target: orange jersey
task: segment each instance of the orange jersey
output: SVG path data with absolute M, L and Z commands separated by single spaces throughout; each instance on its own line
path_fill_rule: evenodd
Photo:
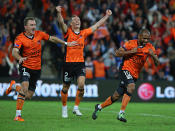
M 153 44 L 148 43 L 143 47 L 138 47 L 137 40 L 129 40 L 131 41 L 127 41 L 124 45 L 123 48 L 126 50 L 130 50 L 134 48 L 139 48 L 137 53 L 124 56 L 123 60 L 122 69 L 123 70 L 128 70 L 130 72 L 133 77 L 137 79 L 141 70 L 144 65 L 144 63 L 145 63 L 148 56 L 149 56 L 148 51 L 149 53 L 149 49 L 152 49 L 154 53 L 155 52 L 155 48 L 151 45 Z
M 82 30 L 81 30 L 79 34 L 77 34 L 74 32 L 73 31 L 71 28 L 68 28 L 68 30 L 66 34 L 64 35 L 64 39 L 65 38 L 67 42 L 77 41 L 77 44 L 79 44 L 78 46 L 70 47 L 67 46 L 66 49 L 65 61 L 68 62 L 84 62 L 84 52 L 83 54 L 85 44 L 85 40 L 88 35 L 92 34 L 92 29 L 90 28 Z
M 101 77 L 105 77 L 106 73 L 105 72 L 105 66 L 103 62 L 100 62 L 96 60 L 94 61 L 95 75 L 96 78 Z
M 33 37 L 34 38 L 30 38 L 25 35 L 24 32 L 18 35 L 15 40 L 14 44 L 14 48 L 16 48 L 20 49 L 20 53 L 22 57 L 27 57 L 27 61 L 26 59 L 22 64 L 22 66 L 26 67 L 30 69 L 36 70 L 40 70 L 41 68 L 41 40 L 47 40 L 49 39 L 49 35 L 46 33 L 39 31 L 35 31 L 35 33 Z

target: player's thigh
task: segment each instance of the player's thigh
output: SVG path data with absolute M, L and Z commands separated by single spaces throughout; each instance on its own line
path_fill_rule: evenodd
M 38 80 L 39 79 L 41 74 L 41 70 L 31 70 L 31 74 L 30 72 L 31 76 L 29 80 L 29 90 L 35 92 L 36 86 L 36 84 Z
M 70 86 L 70 84 L 73 79 L 73 74 L 72 74 L 74 69 L 73 66 L 73 64 L 69 62 L 65 62 L 63 66 L 63 82 L 66 88 L 69 84 Z
M 85 63 L 84 62 L 81 62 L 77 63 L 77 64 L 75 68 L 74 73 L 77 79 L 77 82 L 80 87 L 84 87 L 85 79 L 86 72 L 85 71 Z
M 25 94 L 26 94 L 27 91 L 29 86 L 29 81 L 31 74 L 30 75 L 30 70 L 27 68 L 22 66 L 21 65 L 19 69 L 20 73 L 20 79 L 22 90 L 21 88 L 20 93 Z
M 132 76 L 129 71 L 125 70 L 120 70 L 119 75 L 120 82 L 119 83 L 119 87 L 117 89 L 118 94 L 123 95 L 125 93 L 127 93 L 127 89 L 128 85 L 135 82 L 134 78 Z

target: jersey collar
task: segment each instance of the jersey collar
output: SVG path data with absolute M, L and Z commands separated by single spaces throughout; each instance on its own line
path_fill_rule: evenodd
M 25 34 L 25 32 L 23 32 L 24 36 L 28 38 L 29 39 L 33 40 L 34 36 L 33 34 L 31 37 L 30 37 Z

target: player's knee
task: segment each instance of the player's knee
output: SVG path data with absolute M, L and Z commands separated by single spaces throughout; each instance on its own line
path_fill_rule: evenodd
M 80 82 L 79 81 L 78 86 L 80 89 L 84 88 L 84 82 Z
M 65 92 L 65 95 L 68 91 L 70 86 L 70 84 L 65 84 L 64 82 L 62 90 L 64 94 Z
M 120 95 L 116 90 L 113 95 L 112 97 L 111 95 L 111 101 L 113 102 L 117 101 L 120 97 Z
M 67 94 L 68 90 L 68 88 L 62 88 L 62 92 L 65 94 Z
M 20 93 L 25 94 L 26 96 L 28 89 L 29 88 L 23 87 L 22 87 L 20 91 Z
M 35 91 L 36 90 L 28 90 L 27 94 L 25 98 L 30 100 L 32 98 Z
M 128 83 L 127 92 L 131 94 L 134 92 L 135 88 L 135 84 L 134 83 L 130 83 L 129 85 Z
M 79 93 L 79 97 L 83 97 L 84 93 L 84 89 L 82 88 L 78 88 Z

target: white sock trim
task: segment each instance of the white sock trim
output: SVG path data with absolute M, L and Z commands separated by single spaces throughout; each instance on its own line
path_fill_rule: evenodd
M 100 109 L 102 109 L 101 104 L 99 104 L 98 107 Z
M 78 110 L 78 106 L 76 105 L 74 105 L 74 110 Z
M 126 112 L 124 110 L 120 110 L 119 114 L 124 113 Z
M 21 110 L 16 110 L 16 117 L 19 116 L 21 116 Z
M 67 104 L 66 106 L 62 106 L 63 109 L 67 109 Z

